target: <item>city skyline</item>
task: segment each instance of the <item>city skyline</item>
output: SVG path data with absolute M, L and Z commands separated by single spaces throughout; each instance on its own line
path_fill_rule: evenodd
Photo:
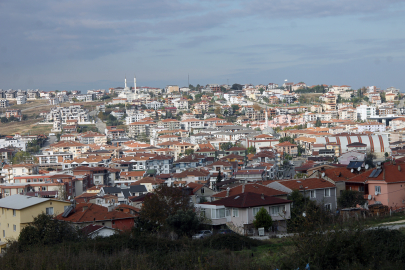
M 274 2 L 248 1 L 154 1 L 134 3 L 89 0 L 83 3 L 78 1 L 62 2 L 47 1 L 35 2 L 26 1 L 17 3 L 10 1 L 0 3 L 0 24 L 9 26 L 0 29 L 0 88 L 55 90 L 82 90 L 122 86 L 124 76 L 136 73 L 139 86 L 162 87 L 172 84 L 186 87 L 188 73 L 192 85 L 237 83 L 266 84 L 271 82 L 281 84 L 286 79 L 291 82 L 303 81 L 308 84 L 349 85 L 356 89 L 363 86 L 374 85 L 382 89 L 392 86 L 404 90 L 405 86 L 401 72 L 405 66 L 403 47 L 405 36 L 401 26 L 405 23 L 401 14 L 404 9 L 404 1 L 315 1 L 311 0 Z

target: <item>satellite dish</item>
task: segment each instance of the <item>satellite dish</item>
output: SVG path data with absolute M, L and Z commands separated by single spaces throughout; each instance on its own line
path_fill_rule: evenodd
M 351 169 L 352 174 L 354 171 L 354 169 Z
M 325 176 L 325 172 L 323 172 L 322 175 L 323 178 Z
M 306 213 L 304 211 L 302 215 L 304 216 L 302 217 L 306 217 Z
M 368 171 L 369 166 L 367 163 L 365 166 L 366 171 L 367 169 Z
M 71 196 L 68 196 L 68 200 L 70 200 Z
M 359 167 L 356 169 L 360 172 L 361 171 L 361 167 Z
M 368 198 L 369 201 L 370 199 L 371 201 L 372 197 L 369 193 Z

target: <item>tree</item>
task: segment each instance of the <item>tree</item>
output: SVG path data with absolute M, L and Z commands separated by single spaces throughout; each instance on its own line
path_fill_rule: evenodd
M 265 89 L 261 88 L 259 90 L 260 94 L 263 94 L 264 90 Z
M 294 138 L 287 136 L 285 137 L 283 137 L 279 139 L 279 141 L 280 143 L 288 141 L 289 142 L 293 144 L 295 143 L 294 140 Z
M 60 141 L 61 133 L 58 133 L 56 134 L 57 140 L 58 143 Z
M 160 185 L 153 191 L 155 193 L 147 194 L 144 200 L 144 203 L 141 210 L 139 214 L 139 220 L 137 220 L 137 224 L 143 227 L 143 229 L 151 231 L 160 231 L 167 225 L 166 222 L 169 216 L 175 215 L 179 210 L 185 211 L 189 210 L 193 210 L 193 206 L 190 202 L 189 196 L 183 192 L 182 188 L 174 186 L 175 187 L 171 187 L 164 185 Z
M 388 152 L 385 152 L 384 156 L 385 156 L 387 159 L 389 155 Z
M 261 228 L 263 228 L 267 230 L 272 226 L 272 219 L 270 215 L 267 210 L 263 207 L 261 207 L 259 211 L 257 213 L 253 221 L 253 225 L 254 225 L 256 229 Z
M 231 147 L 234 145 L 230 142 L 226 143 L 222 143 L 220 146 L 220 149 L 224 151 L 225 151 L 231 148 Z
M 5 117 L 1 117 L 1 123 L 7 123 L 8 121 L 9 120 Z
M 17 164 L 24 163 L 31 160 L 35 161 L 35 158 L 32 157 L 30 153 L 23 151 L 19 151 L 21 152 L 17 152 L 12 159 L 12 164 Z
M 223 177 L 220 169 L 218 172 L 218 174 L 216 179 L 216 183 L 217 189 L 218 191 L 218 186 L 221 181 L 222 181 Z
M 305 197 L 299 190 L 295 190 L 286 197 L 293 202 L 291 210 L 291 218 L 288 222 L 287 226 L 289 231 L 300 231 L 309 229 L 310 230 L 314 228 L 318 225 L 321 225 L 324 217 L 321 212 L 323 210 L 313 201 L 308 198 L 308 192 Z
M 75 98 L 72 98 L 73 103 L 74 102 L 78 102 L 79 100 L 78 99 L 74 97 Z
M 386 99 L 385 92 L 381 92 L 380 94 L 381 102 L 384 102 L 382 103 L 386 102 Z
M 196 212 L 191 209 L 187 209 L 189 210 L 179 210 L 174 214 L 169 216 L 167 220 L 167 223 L 168 227 L 172 229 L 177 235 L 182 236 L 180 235 L 192 236 L 198 228 L 200 224 L 200 220 L 197 215 Z
M 232 85 L 231 89 L 236 90 L 242 90 L 243 86 L 239 84 L 236 83 Z
M 315 123 L 315 127 L 321 127 L 322 125 L 320 118 L 318 117 Z
M 230 106 L 233 108 L 232 109 L 232 110 L 234 114 L 239 111 L 239 105 L 235 104 Z
M 215 108 L 214 112 L 217 116 L 221 115 L 221 109 L 222 108 L 218 107 L 216 108 Z
M 374 163 L 373 160 L 377 157 L 373 154 L 375 153 L 369 152 L 367 152 L 366 155 L 365 160 L 365 164 L 368 164 L 370 168 L 373 168 L 374 167 Z
M 356 207 L 356 205 L 362 205 L 366 203 L 367 201 L 368 200 L 364 199 L 364 194 L 358 191 L 352 190 L 344 190 L 340 196 L 337 200 L 337 202 L 340 208 Z
M 186 149 L 185 151 L 185 155 L 190 155 L 194 154 L 194 149 L 193 149 L 189 148 L 191 149 Z
M 256 148 L 253 146 L 251 146 L 247 148 L 248 155 L 249 154 L 256 154 Z
M 26 248 L 32 245 L 52 245 L 64 242 L 65 241 L 75 241 L 79 240 L 79 235 L 75 228 L 66 222 L 53 219 L 53 217 L 44 213 L 43 213 L 35 217 L 31 225 L 27 226 L 22 229 L 18 239 L 18 243 L 22 248 Z

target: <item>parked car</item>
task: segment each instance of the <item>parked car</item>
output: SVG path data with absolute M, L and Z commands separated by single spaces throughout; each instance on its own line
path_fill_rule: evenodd
M 217 233 L 222 234 L 235 234 L 235 232 L 229 229 L 222 229 Z
M 212 232 L 209 230 L 204 230 L 200 231 L 191 238 L 196 239 L 202 239 L 206 237 L 208 237 L 212 235 Z

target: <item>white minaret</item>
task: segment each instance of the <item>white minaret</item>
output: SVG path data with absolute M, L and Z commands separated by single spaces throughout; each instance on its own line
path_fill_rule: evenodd
M 265 128 L 268 128 L 268 114 L 267 107 L 266 105 L 265 112 L 265 119 L 266 123 L 265 124 Z
M 136 77 L 134 74 L 134 89 L 136 91 L 134 91 L 136 95 L 137 93 L 136 81 Z
M 126 75 L 125 78 L 125 88 L 127 88 L 127 84 Z

